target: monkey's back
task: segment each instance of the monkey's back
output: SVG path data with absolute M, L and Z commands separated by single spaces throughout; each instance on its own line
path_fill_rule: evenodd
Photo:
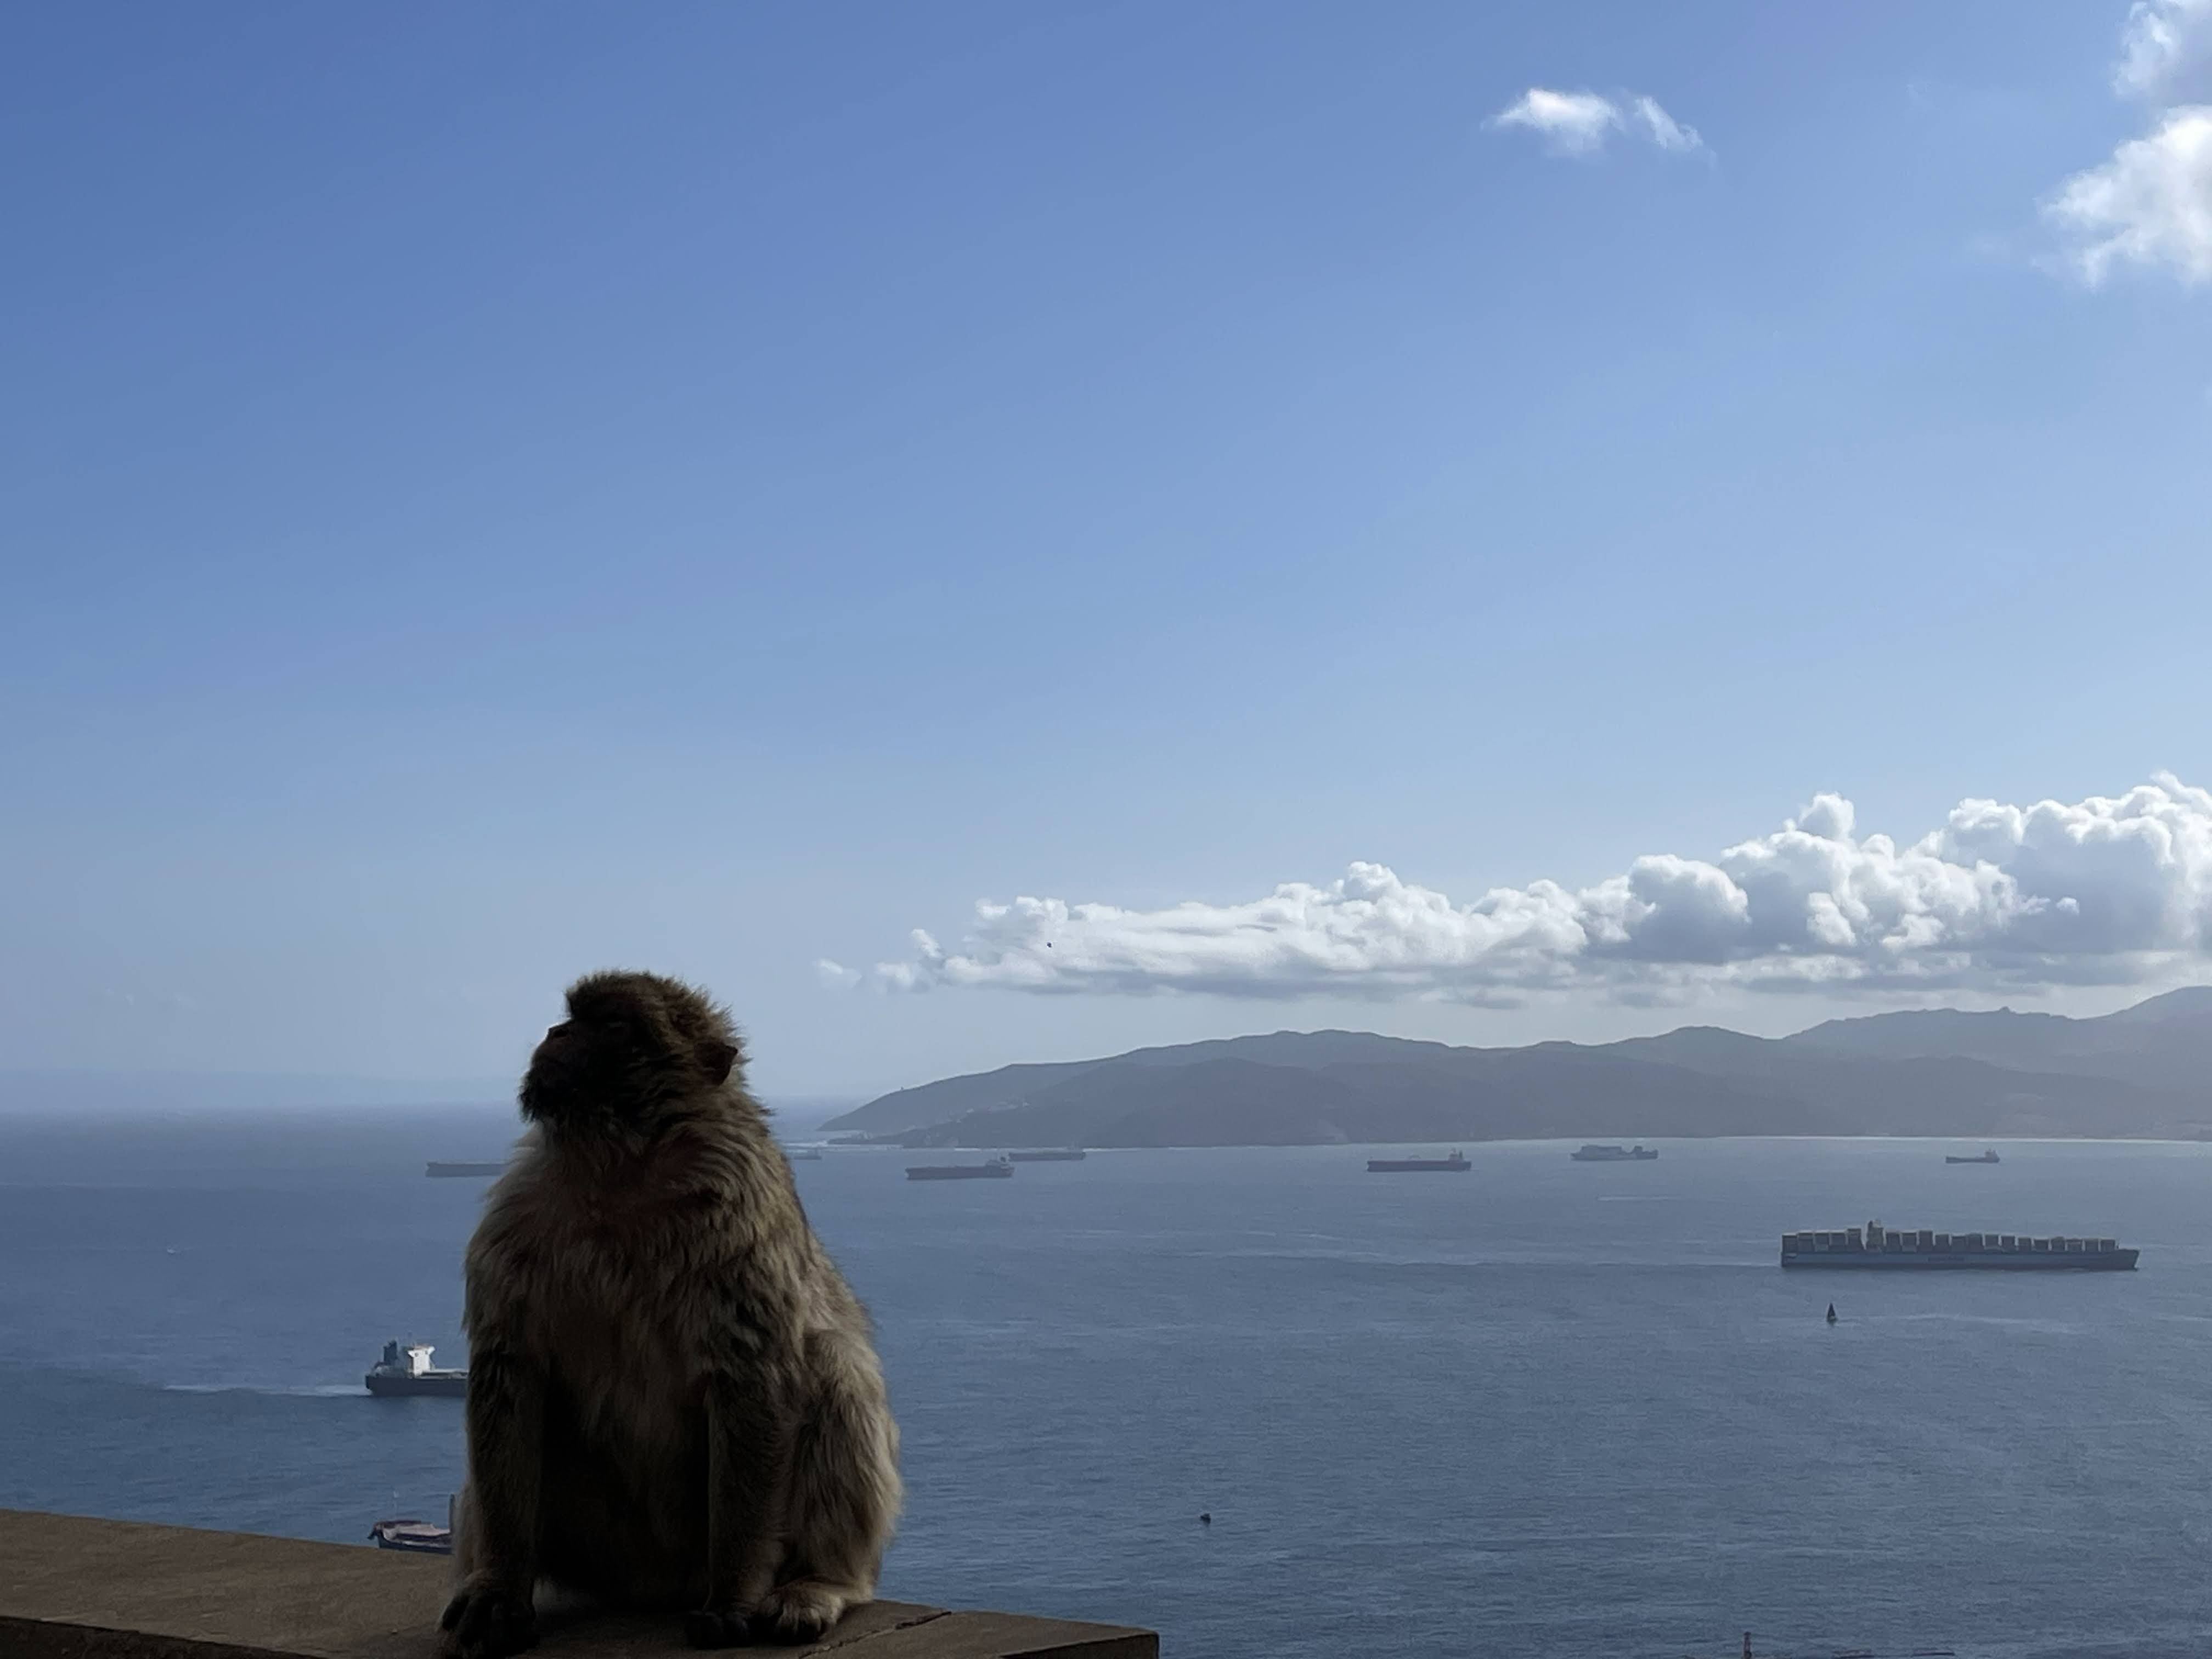
M 731 1370 L 733 1348 L 757 1347 L 761 1364 L 787 1363 L 810 1350 L 812 1328 L 866 1328 L 857 1302 L 811 1235 L 781 1159 L 770 1144 L 752 1145 L 741 1125 L 689 1138 L 630 1166 L 568 1159 L 528 1135 L 514 1165 L 494 1190 L 468 1254 L 467 1328 L 472 1352 L 504 1350 L 542 1368 L 546 1385 L 540 1562 L 556 1581 L 641 1606 L 695 1606 L 706 1584 L 708 1480 L 707 1380 Z

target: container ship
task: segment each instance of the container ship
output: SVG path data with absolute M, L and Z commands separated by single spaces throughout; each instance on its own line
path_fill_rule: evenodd
M 1658 1149 L 1647 1149 L 1639 1144 L 1631 1148 L 1625 1148 L 1616 1144 L 1586 1144 L 1569 1155 L 1573 1160 L 1588 1162 L 1647 1161 L 1656 1159 L 1659 1156 Z
M 1780 1262 L 1784 1267 L 1874 1270 L 1968 1268 L 2005 1270 L 2118 1271 L 2136 1269 L 2139 1251 L 2111 1239 L 2057 1236 L 2044 1237 L 1995 1233 L 1894 1230 L 1872 1220 L 1863 1228 L 1786 1234 L 1782 1238 Z
M 1996 1164 L 2002 1160 L 1992 1148 L 1975 1156 L 1947 1155 L 1945 1159 L 1946 1164 Z
M 429 1363 L 434 1348 L 426 1343 L 408 1345 L 403 1356 L 399 1342 L 387 1341 L 380 1361 L 364 1376 L 365 1385 L 371 1394 L 380 1396 L 430 1395 L 463 1397 L 466 1395 L 467 1370 L 433 1368 Z
M 1471 1162 L 1455 1149 L 1449 1157 L 1439 1158 L 1419 1158 L 1370 1159 L 1367 1164 L 1368 1172 L 1400 1172 L 1464 1171 L 1471 1169 Z
M 1004 1155 L 983 1164 L 969 1164 L 922 1166 L 908 1166 L 906 1172 L 908 1180 L 950 1180 L 1011 1177 L 1014 1174 L 1013 1164 Z

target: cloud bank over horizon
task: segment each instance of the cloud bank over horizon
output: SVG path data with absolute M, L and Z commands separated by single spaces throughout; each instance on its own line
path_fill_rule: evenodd
M 954 951 L 918 929 L 910 961 L 880 963 L 866 975 L 827 960 L 817 966 L 824 984 L 902 991 L 988 986 L 1042 994 L 1192 994 L 1280 1000 L 1316 995 L 1512 1006 L 1546 993 L 1595 994 L 1627 1005 L 1679 1006 L 1714 990 L 1814 992 L 1841 996 L 2152 984 L 2212 952 L 2212 793 L 2165 773 L 2119 797 L 2018 805 L 1968 799 L 1915 842 L 1858 832 L 1850 801 L 1823 793 L 1778 830 L 1737 843 L 1708 860 L 1656 853 L 1595 884 L 1573 890 L 1549 880 L 1490 890 L 1464 904 L 1366 861 L 1324 887 L 1293 881 L 1243 903 L 1191 902 L 1151 912 L 1036 897 L 977 903 L 975 927 Z

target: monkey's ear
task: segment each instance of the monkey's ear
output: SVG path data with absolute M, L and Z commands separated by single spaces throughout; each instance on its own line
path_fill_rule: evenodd
M 704 1045 L 702 1051 L 702 1060 L 712 1083 L 718 1085 L 727 1080 L 739 1052 L 732 1044 L 714 1040 Z

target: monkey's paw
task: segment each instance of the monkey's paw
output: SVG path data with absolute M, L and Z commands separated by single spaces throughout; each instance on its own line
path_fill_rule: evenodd
M 469 1582 L 450 1601 L 441 1619 L 441 1651 L 446 1659 L 503 1659 L 534 1646 L 538 1638 L 532 1597 L 528 1589 L 518 1590 L 506 1585 Z
M 692 1612 L 685 1615 L 685 1635 L 690 1646 L 701 1649 L 719 1649 L 748 1644 L 752 1638 L 749 1617 L 742 1612 L 709 1608 Z
M 781 1644 L 804 1644 L 817 1641 L 839 1620 L 848 1602 L 848 1595 L 821 1583 L 799 1580 L 779 1586 L 766 1597 L 754 1615 L 753 1628 L 759 1638 Z

